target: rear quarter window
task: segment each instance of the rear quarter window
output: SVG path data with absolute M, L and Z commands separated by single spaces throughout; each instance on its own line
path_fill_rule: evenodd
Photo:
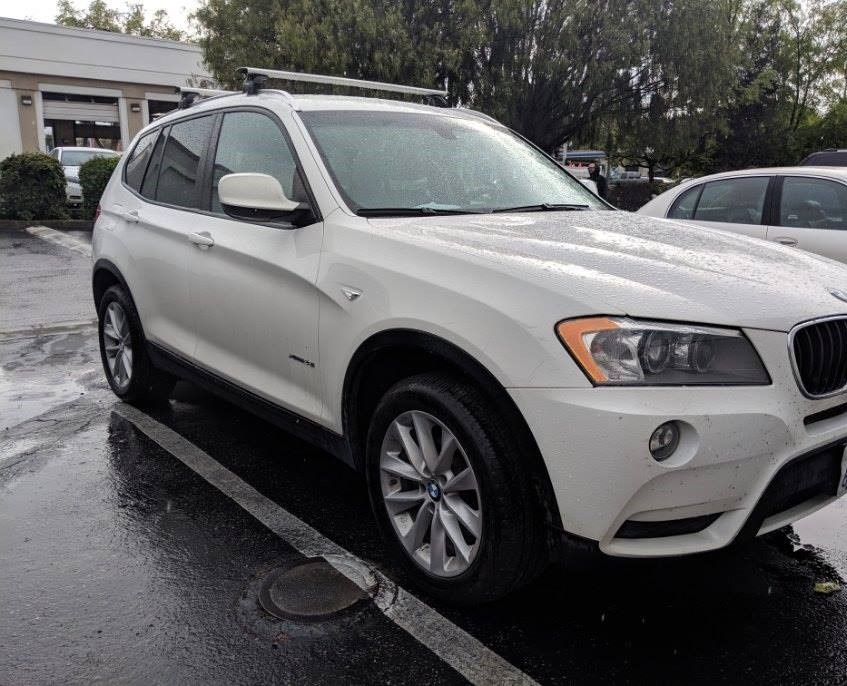
M 673 203 L 668 213 L 668 218 L 681 219 L 693 219 L 696 207 L 703 185 L 700 184 L 683 192 Z
M 146 134 L 140 138 L 130 154 L 125 165 L 124 177 L 126 184 L 136 191 L 140 193 L 145 173 L 159 132 L 160 131 L 156 130 Z

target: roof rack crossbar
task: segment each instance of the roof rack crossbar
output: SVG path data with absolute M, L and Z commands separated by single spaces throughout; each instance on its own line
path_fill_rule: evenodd
M 218 97 L 225 95 L 231 95 L 236 93 L 236 91 L 229 91 L 213 89 L 189 87 L 177 87 L 176 92 L 181 96 L 178 109 L 186 109 L 192 105 L 197 99 L 202 98 Z
M 209 97 L 223 95 L 230 95 L 238 92 L 236 91 L 191 87 L 179 87 L 179 93 L 195 93 L 201 97 Z
M 357 79 L 324 75 L 304 73 L 290 71 L 266 69 L 253 67 L 243 67 L 238 70 L 249 83 L 255 82 L 255 76 L 262 76 L 270 78 L 321 84 L 342 86 L 423 96 L 436 96 L 447 97 L 448 91 Z

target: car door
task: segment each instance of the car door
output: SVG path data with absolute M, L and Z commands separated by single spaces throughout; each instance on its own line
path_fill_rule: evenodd
M 318 309 L 319 296 L 315 286 L 323 234 L 322 221 L 298 228 L 287 224 L 256 223 L 229 218 L 222 210 L 217 193 L 217 183 L 225 174 L 247 172 L 270 174 L 279 181 L 287 198 L 308 202 L 310 198 L 284 124 L 272 113 L 254 108 L 228 110 L 221 114 L 208 187 L 208 214 L 202 221 L 210 244 L 196 247 L 191 256 L 190 294 L 195 315 L 197 339 L 195 358 L 198 365 L 273 403 L 316 421 L 321 416 L 320 385 L 316 378 Z
M 126 228 L 124 242 L 127 249 L 127 259 L 131 264 L 127 278 L 148 339 L 186 358 L 193 354 L 196 339 L 188 292 L 188 276 L 191 232 L 197 230 L 197 215 L 200 193 L 199 181 L 215 117 L 202 116 L 182 120 L 141 137 L 128 158 L 124 173 L 124 188 L 132 191 L 121 194 L 121 204 L 115 211 Z
M 786 245 L 793 246 L 847 263 L 847 185 L 834 180 L 801 176 L 787 176 L 779 178 L 776 193 L 776 203 L 775 224 L 768 227 L 767 234 L 768 239 Z
M 746 176 L 721 179 L 697 185 L 683 192 L 672 204 L 668 212 L 668 218 L 680 219 L 706 226 L 735 232 L 758 238 L 766 238 L 766 226 L 763 222 L 766 198 L 771 176 Z

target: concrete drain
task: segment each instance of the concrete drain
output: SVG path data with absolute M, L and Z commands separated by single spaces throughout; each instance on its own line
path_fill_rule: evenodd
M 341 614 L 368 600 L 377 588 L 376 578 L 367 567 L 339 556 L 327 556 L 307 559 L 289 566 L 272 570 L 264 579 L 258 594 L 258 603 L 268 613 L 276 618 L 300 621 L 318 621 L 328 619 Z

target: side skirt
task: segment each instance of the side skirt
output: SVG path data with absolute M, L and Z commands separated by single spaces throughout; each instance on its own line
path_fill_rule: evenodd
M 355 470 L 356 468 L 348 441 L 342 436 L 312 421 L 302 417 L 230 382 L 153 343 L 147 342 L 147 352 L 152 362 L 156 367 L 195 384 L 214 394 L 247 410 L 261 418 L 330 453 Z

